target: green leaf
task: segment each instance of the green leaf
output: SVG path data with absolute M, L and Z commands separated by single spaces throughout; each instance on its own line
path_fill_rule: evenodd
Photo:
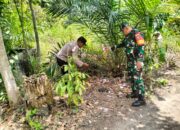
M 64 70 L 67 71 L 68 71 L 69 67 L 66 65 L 65 64 Z
M 82 94 L 82 90 L 83 89 L 79 88 L 79 93 L 80 97 Z
M 82 84 L 80 85 L 82 90 L 85 90 L 84 84 L 83 86 Z
M 56 93 L 60 94 L 61 90 L 61 88 L 62 84 L 59 82 L 56 87 L 56 91 L 55 89 Z
M 67 86 L 66 88 L 66 86 L 62 86 L 60 90 L 60 96 L 64 96 L 66 91 Z
M 79 99 L 78 95 L 76 94 L 74 94 L 73 97 L 73 103 L 77 106 L 78 106 L 80 102 Z
M 74 89 L 70 84 L 67 89 L 68 94 L 67 92 L 68 96 L 72 97 L 70 96 L 72 96 L 74 92 Z
M 76 66 L 72 63 L 71 64 L 71 59 L 68 59 L 69 63 L 68 63 L 67 67 L 69 71 L 70 72 L 62 76 L 57 86 L 56 87 L 56 91 L 60 96 L 64 96 L 62 95 L 67 94 L 68 96 L 68 105 L 70 105 L 75 104 L 76 106 L 79 105 L 79 104 L 82 100 L 83 90 L 85 90 L 84 83 L 85 85 L 85 81 L 84 80 L 86 76 L 85 74 L 78 71 Z
M 82 74 L 82 78 L 85 79 L 86 77 L 86 75 L 84 74 Z
M 80 87 L 81 86 L 77 85 L 75 87 L 75 92 L 78 92 Z

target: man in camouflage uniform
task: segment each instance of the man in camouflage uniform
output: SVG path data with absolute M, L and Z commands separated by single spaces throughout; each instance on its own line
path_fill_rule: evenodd
M 137 106 L 145 105 L 146 103 L 144 97 L 145 92 L 144 88 L 144 84 L 142 76 L 143 65 L 144 57 L 144 39 L 142 35 L 137 29 L 133 29 L 128 23 L 122 23 L 120 28 L 123 33 L 125 36 L 125 37 L 121 44 L 120 44 L 116 46 L 112 47 L 112 51 L 113 50 L 117 48 L 125 47 L 125 51 L 127 58 L 127 67 L 129 80 L 131 83 L 132 92 L 129 96 L 128 94 L 127 97 L 135 98 L 139 98 L 134 102 L 133 101 L 132 106 L 139 107 Z

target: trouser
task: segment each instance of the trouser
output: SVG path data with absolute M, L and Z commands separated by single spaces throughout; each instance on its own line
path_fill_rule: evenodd
M 62 75 L 66 74 L 67 72 L 65 70 L 64 66 L 68 64 L 68 63 L 62 60 L 57 57 L 56 57 L 58 65 L 61 67 L 61 71 Z
M 141 70 L 137 70 L 136 63 L 136 59 L 135 61 L 134 57 L 127 57 L 127 68 L 129 80 L 131 84 L 131 88 L 133 92 L 138 92 L 139 95 L 144 96 L 145 92 L 144 85 L 144 81 L 142 76 L 142 72 L 143 68 Z

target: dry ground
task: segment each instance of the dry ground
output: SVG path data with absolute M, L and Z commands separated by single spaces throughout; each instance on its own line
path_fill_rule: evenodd
M 155 95 L 151 96 L 147 101 L 147 105 L 142 107 L 136 108 L 131 107 L 131 103 L 135 100 L 131 99 L 126 99 L 125 94 L 130 90 L 124 84 L 120 78 L 94 77 L 96 76 L 90 78 L 89 82 L 91 85 L 84 96 L 85 100 L 79 109 L 73 109 L 67 108 L 59 98 L 55 97 L 56 101 L 56 105 L 54 106 L 51 114 L 49 115 L 46 109 L 40 110 L 40 117 L 37 117 L 44 127 L 45 130 L 104 130 L 180 130 L 180 68 L 175 70 L 165 70 L 163 73 L 164 77 L 169 80 L 167 87 L 161 88 L 156 89 Z M 11 111 L 2 107 L 1 111 L 4 110 L 4 120 L 0 122 L 0 130 L 28 130 L 30 129 L 25 122 L 25 118 L 23 114 L 20 110 Z

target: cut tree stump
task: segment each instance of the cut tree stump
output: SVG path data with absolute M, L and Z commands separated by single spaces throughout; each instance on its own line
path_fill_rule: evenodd
M 42 106 L 47 104 L 48 105 L 52 104 L 53 102 L 53 96 L 52 85 L 49 80 L 47 76 L 43 73 L 44 74 L 34 75 L 33 75 L 29 77 L 25 77 L 24 83 L 25 95 L 25 99 L 27 103 L 27 107 L 33 107 L 37 108 L 42 107 Z

